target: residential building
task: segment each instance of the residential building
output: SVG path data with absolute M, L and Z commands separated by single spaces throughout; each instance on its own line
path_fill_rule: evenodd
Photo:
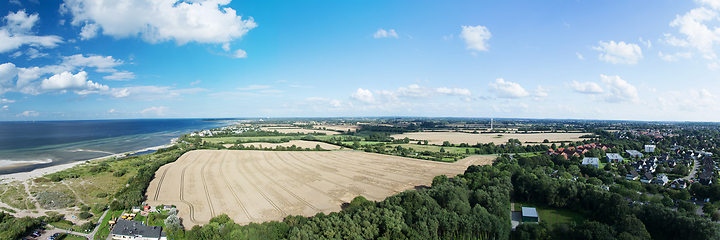
M 641 178 L 641 182 L 646 183 L 650 183 L 653 179 L 654 178 L 650 172 L 646 172 Z
M 608 158 L 608 162 L 617 163 L 619 163 L 623 161 L 624 159 L 620 154 L 616 153 L 606 153 L 606 157 Z
M 639 174 L 635 170 L 631 170 L 626 176 L 626 179 L 629 180 L 637 180 L 639 178 Z
M 596 167 L 597 168 L 599 168 L 599 158 L 591 158 L 587 157 L 582 160 L 582 165 L 592 165 Z
M 653 182 L 662 186 L 666 185 L 669 181 L 668 177 L 664 174 L 659 174 Z
M 522 222 L 532 222 L 536 223 L 539 222 L 539 216 L 537 212 L 536 208 L 528 207 L 522 207 Z
M 653 153 L 655 151 L 656 145 L 645 145 L 644 148 L 645 152 L 648 153 Z
M 164 232 L 162 231 L 162 227 L 156 226 L 145 226 L 142 222 L 138 221 L 133 221 L 129 220 L 119 219 L 115 224 L 111 232 L 111 238 L 121 240 L 165 240 L 167 239 Z
M 678 178 L 680 179 L 675 179 L 671 184 L 670 186 L 673 188 L 678 189 L 685 189 L 687 186 L 686 180 Z
M 626 150 L 626 153 L 628 153 L 630 157 L 635 157 L 642 158 L 643 156 L 644 155 L 640 152 L 636 150 Z

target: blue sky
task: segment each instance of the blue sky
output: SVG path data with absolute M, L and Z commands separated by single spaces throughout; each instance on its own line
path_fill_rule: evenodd
M 720 60 L 717 55 L 720 35 L 720 0 L 670 1 L 455 1 L 451 3 L 432 1 L 262 1 L 199 0 L 189 1 L 159 0 L 107 1 L 79 0 L 54 1 L 14 0 L 0 2 L 0 73 L 0 121 L 149 118 L 303 117 L 403 116 L 549 118 L 640 120 L 718 121 L 720 114 Z

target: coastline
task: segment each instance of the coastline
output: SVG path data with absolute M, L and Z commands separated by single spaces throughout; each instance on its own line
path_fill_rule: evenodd
M 65 164 L 58 165 L 42 168 L 35 169 L 31 171 L 27 172 L 14 173 L 8 174 L 0 174 L 0 183 L 8 183 L 16 181 L 24 181 L 32 179 L 71 168 L 77 165 L 83 164 L 89 161 L 95 161 L 109 158 L 114 157 L 123 157 L 133 153 L 151 150 L 157 150 L 163 148 L 171 147 L 177 143 L 178 138 L 173 138 L 169 144 L 145 148 L 121 153 L 113 154 L 101 157 L 85 160 L 81 160 Z

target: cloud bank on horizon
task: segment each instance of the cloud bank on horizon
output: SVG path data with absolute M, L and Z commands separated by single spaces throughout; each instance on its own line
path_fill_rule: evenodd
M 527 0 L 521 7 L 514 3 L 458 2 L 456 6 L 430 2 L 418 4 L 378 1 L 365 2 L 287 3 L 282 7 L 264 3 L 246 3 L 228 0 L 123 0 L 113 1 L 69 0 L 45 2 L 18 0 L 1 3 L 0 40 L 0 121 L 127 118 L 216 117 L 405 116 L 496 117 L 715 121 L 719 120 L 720 64 L 715 45 L 720 42 L 720 0 L 701 0 L 658 4 L 650 1 L 585 3 L 565 2 L 563 9 L 572 9 L 575 15 L 561 14 L 562 9 Z M 608 19 L 597 12 L 615 11 L 617 17 Z

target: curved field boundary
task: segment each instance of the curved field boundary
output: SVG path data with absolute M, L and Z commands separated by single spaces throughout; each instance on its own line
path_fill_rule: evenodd
M 226 162 L 224 158 L 220 165 L 220 175 L 226 184 L 226 185 L 238 204 L 249 220 L 253 221 L 253 217 L 249 214 L 249 212 L 245 206 L 242 202 L 237 194 L 230 184 L 222 170 L 222 165 Z
M 266 194 L 262 191 L 247 177 L 245 173 L 243 173 L 241 167 L 240 169 L 240 165 L 236 165 L 236 167 L 241 176 L 257 191 L 258 191 L 267 202 L 271 204 L 274 209 L 279 212 L 282 216 L 286 216 L 285 212 L 278 207 Z M 241 160 L 243 167 L 245 167 L 245 161 Z

